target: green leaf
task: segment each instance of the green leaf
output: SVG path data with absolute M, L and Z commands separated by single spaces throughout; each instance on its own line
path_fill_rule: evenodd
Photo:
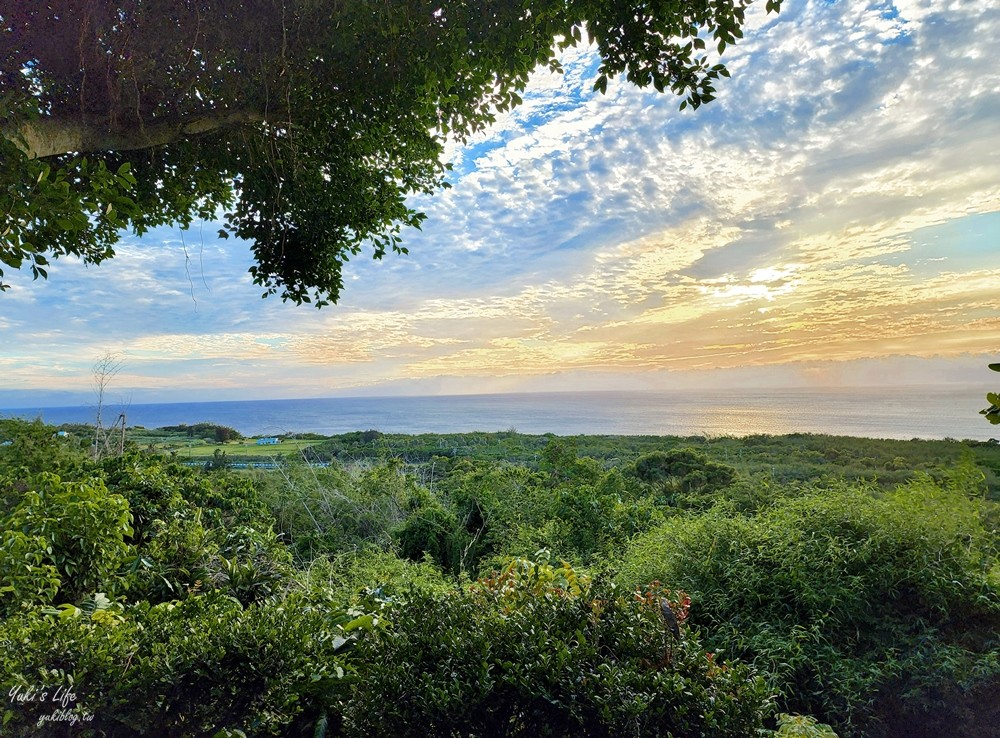
M 342 627 L 345 632 L 351 632 L 357 629 L 362 628 L 366 630 L 371 630 L 374 625 L 374 619 L 372 615 L 366 614 L 349 622 Z

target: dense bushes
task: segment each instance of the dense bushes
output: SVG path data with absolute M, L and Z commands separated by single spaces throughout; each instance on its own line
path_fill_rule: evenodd
M 242 730 L 251 735 L 282 734 L 296 724 L 311 725 L 336 709 L 353 668 L 342 654 L 359 632 L 372 626 L 370 616 L 357 617 L 319 598 L 296 595 L 274 602 L 244 608 L 238 601 L 215 592 L 178 602 L 155 605 L 112 606 L 90 612 L 65 607 L 60 616 L 48 616 L 36 610 L 23 612 L 0 623 L 0 641 L 18 647 L 0 650 L 0 687 L 4 694 L 35 694 L 23 703 L 9 703 L 3 715 L 4 735 L 26 736 L 72 734 L 115 736 L 209 736 L 222 729 Z
M 617 457 L 609 439 L 528 439 L 513 432 L 412 440 L 415 455 L 434 450 L 422 467 L 387 458 L 321 469 L 287 464 L 273 472 L 197 471 L 135 452 L 98 463 L 87 459 L 84 445 L 38 424 L 3 421 L 0 431 L 13 442 L 0 447 L 0 688 L 16 696 L 2 709 L 3 735 L 304 735 L 521 735 L 826 736 L 831 722 L 842 736 L 977 736 L 991 731 L 1000 701 L 1000 615 L 995 504 L 982 497 L 982 474 L 971 462 L 914 473 L 905 444 L 873 445 L 869 460 L 911 480 L 902 486 L 815 478 L 804 465 L 759 473 L 759 461 L 791 448 L 794 462 L 832 466 L 834 456 L 856 463 L 864 442 L 822 442 L 813 437 L 730 439 L 681 439 L 624 441 Z M 683 623 L 676 641 L 658 605 L 663 596 Z M 385 455 L 394 439 L 369 433 L 356 439 Z M 522 466 L 493 458 L 518 447 L 531 456 Z M 600 452 L 603 460 L 579 456 L 581 450 Z
M 344 715 L 348 735 L 439 736 L 650 736 L 744 738 L 760 731 L 770 706 L 764 683 L 743 666 L 721 664 L 702 649 L 696 636 L 685 629 L 678 643 L 668 634 L 657 605 L 605 586 L 592 586 L 568 567 L 518 560 L 498 575 L 473 586 L 444 593 L 404 593 L 387 604 L 383 614 L 391 624 L 360 645 L 360 679 Z
M 407 508 L 423 499 L 413 478 L 404 474 L 397 464 L 383 464 L 369 468 L 359 468 L 349 471 L 335 467 L 317 469 L 299 465 L 282 468 L 279 472 L 256 472 L 254 478 L 262 499 L 268 504 L 276 530 L 284 539 L 299 562 L 305 564 L 317 557 L 355 548 L 391 549 L 394 531 L 405 520 Z
M 782 693 L 785 708 L 821 715 L 850 735 L 856 723 L 865 735 L 876 729 L 870 724 L 878 712 L 877 697 L 904 693 L 912 710 L 930 704 L 934 685 L 958 683 L 968 685 L 999 678 L 1000 640 L 990 631 L 1000 624 L 1000 605 L 991 532 L 984 529 L 979 518 L 983 503 L 968 472 L 942 486 L 925 477 L 881 497 L 862 487 L 841 484 L 777 501 L 773 506 L 747 516 L 736 514 L 724 502 L 705 514 L 675 519 L 635 541 L 624 558 L 618 580 L 627 587 L 656 577 L 687 589 L 693 598 L 692 621 L 706 631 L 710 646 L 754 663 Z M 977 623 L 981 638 L 970 639 L 962 623 Z
M 643 455 L 636 460 L 633 466 L 633 472 L 642 481 L 652 486 L 664 488 L 667 492 L 698 493 L 710 493 L 728 486 L 735 479 L 735 469 L 729 466 L 711 461 L 705 455 L 689 449 L 676 449 L 665 452 L 659 451 Z
M 665 501 L 645 491 L 636 478 L 615 468 L 605 469 L 591 459 L 578 459 L 570 447 L 557 443 L 555 451 L 547 454 L 540 472 L 521 467 L 475 463 L 464 460 L 454 465 L 447 477 L 438 484 L 439 496 L 453 507 L 472 539 L 467 545 L 470 553 L 462 558 L 465 568 L 474 574 L 482 567 L 490 568 L 511 555 L 530 556 L 537 550 L 544 548 L 579 565 L 593 565 L 607 558 L 632 536 L 661 521 Z
M 556 439 L 578 456 L 595 460 L 604 466 L 626 467 L 645 454 L 692 449 L 715 463 L 733 467 L 742 478 L 763 477 L 778 483 L 815 480 L 827 476 L 853 480 L 875 481 L 886 488 L 911 479 L 917 470 L 937 475 L 970 454 L 984 474 L 992 497 L 1000 499 L 1000 445 L 994 441 L 910 440 L 875 439 L 798 433 L 781 436 L 756 435 L 743 437 L 581 436 L 558 439 L 551 435 L 531 435 L 507 431 L 492 433 L 434 434 L 411 435 L 379 434 L 377 441 L 365 441 L 360 433 L 340 434 L 310 449 L 317 459 L 335 459 L 344 463 L 391 458 L 421 467 L 432 480 L 452 462 L 472 459 L 536 469 L 543 463 L 546 446 Z
M 229 475 L 202 475 L 155 458 L 132 454 L 97 464 L 80 454 L 67 460 L 63 439 L 25 423 L 29 443 L 11 444 L 0 460 L 4 508 L 0 512 L 0 576 L 0 691 L 11 697 L 1 712 L 3 735 L 202 736 L 227 728 L 261 736 L 305 729 L 334 718 L 353 668 L 343 653 L 375 620 L 347 609 L 323 588 L 294 584 L 291 553 L 273 531 L 271 513 L 247 479 Z M 68 479 L 36 469 L 50 448 Z
M 666 504 L 648 495 L 636 478 L 617 469 L 606 470 L 591 459 L 579 459 L 568 449 L 551 456 L 543 471 L 463 459 L 439 475 L 432 490 L 419 484 L 396 462 L 370 467 L 311 469 L 288 467 L 280 475 L 259 473 L 264 498 L 269 502 L 278 528 L 302 562 L 355 547 L 395 550 L 413 561 L 429 556 L 446 570 L 474 575 L 511 555 L 529 555 L 543 547 L 578 564 L 591 564 L 618 548 L 623 541 L 663 519 L 657 510 Z
M 213 423 L 204 422 L 191 425 L 182 424 L 177 426 L 165 426 L 158 430 L 174 433 L 183 433 L 190 438 L 200 438 L 223 443 L 242 439 L 243 435 L 238 431 L 230 427 Z
M 56 474 L 65 479 L 75 479 L 79 473 L 90 466 L 86 452 L 93 436 L 84 437 L 77 435 L 60 435 L 51 427 L 38 420 L 31 422 L 0 418 L 0 500 L 6 508 L 18 503 L 15 495 L 9 496 L 16 490 L 18 482 L 26 477 L 44 472 Z
M 4 577 L 4 583 L 0 588 L 0 614 L 10 613 L 21 604 L 48 604 L 54 600 L 73 602 L 89 592 L 115 590 L 120 569 L 128 552 L 124 539 L 132 533 L 127 502 L 120 496 L 109 492 L 100 480 L 85 482 L 64 482 L 54 474 L 40 473 L 22 494 L 19 502 L 1 521 L 0 533 L 7 544 L 0 553 L 0 572 Z

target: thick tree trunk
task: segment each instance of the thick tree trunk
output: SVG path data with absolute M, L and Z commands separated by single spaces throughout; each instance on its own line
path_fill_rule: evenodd
M 63 154 L 144 149 L 167 144 L 189 137 L 243 124 L 265 122 L 268 118 L 259 111 L 239 111 L 191 116 L 175 121 L 156 122 L 129 128 L 112 128 L 78 120 L 43 118 L 22 124 L 14 130 L 3 129 L 0 133 L 32 158 L 44 158 Z

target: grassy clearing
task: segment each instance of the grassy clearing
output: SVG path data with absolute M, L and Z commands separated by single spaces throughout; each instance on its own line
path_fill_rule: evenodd
M 267 445 L 258 445 L 252 440 L 226 443 L 222 444 L 201 441 L 197 439 L 193 440 L 177 441 L 161 444 L 156 449 L 163 453 L 175 452 L 179 458 L 209 458 L 213 456 L 216 450 L 220 450 L 230 457 L 246 457 L 263 458 L 300 453 L 303 449 L 316 444 L 316 441 L 300 439 L 283 440 L 277 444 Z

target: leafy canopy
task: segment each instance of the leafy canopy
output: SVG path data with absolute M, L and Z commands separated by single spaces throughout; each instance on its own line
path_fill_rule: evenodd
M 602 59 L 595 88 L 604 92 L 609 78 L 623 74 L 637 86 L 673 91 L 694 109 L 713 99 L 717 78 L 729 75 L 724 66 L 709 62 L 708 42 L 720 53 L 739 38 L 749 0 L 719 1 L 505 0 L 349 0 L 337 3 L 303 0 L 193 0 L 179 3 L 132 0 L 51 0 L 6 4 L 0 12 L 0 208 L 0 290 L 4 265 L 44 278 L 50 259 L 72 254 L 91 264 L 110 257 L 123 229 L 140 234 L 154 226 L 225 217 L 221 237 L 235 236 L 251 242 L 256 262 L 250 273 L 266 294 L 321 305 L 337 299 L 342 288 L 342 265 L 367 245 L 378 259 L 390 251 L 406 253 L 399 236 L 405 227 L 419 227 L 425 216 L 405 204 L 409 193 L 430 193 L 446 185 L 442 141 L 449 134 L 460 140 L 493 122 L 495 114 L 517 105 L 530 72 L 540 65 L 559 70 L 558 51 L 587 39 L 598 46 Z M 767 0 L 767 11 L 778 11 L 781 0 Z

